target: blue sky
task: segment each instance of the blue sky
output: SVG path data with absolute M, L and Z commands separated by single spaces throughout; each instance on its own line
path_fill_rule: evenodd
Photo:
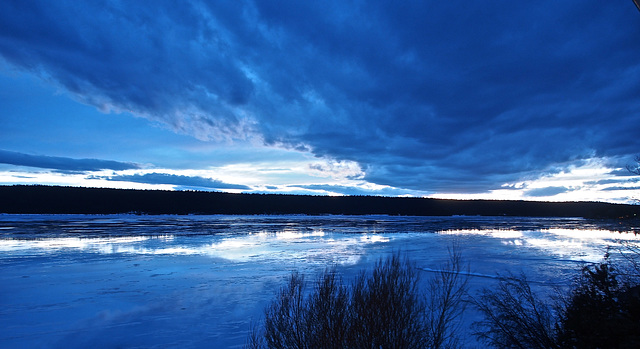
M 537 1 L 533 2 L 469 1 L 321 1 L 8 1 L 0 2 L 0 184 L 42 184 L 104 187 L 215 190 L 238 192 L 375 195 L 544 200 L 596 200 L 624 202 L 640 197 L 640 182 L 625 169 L 640 152 L 640 13 L 631 1 Z

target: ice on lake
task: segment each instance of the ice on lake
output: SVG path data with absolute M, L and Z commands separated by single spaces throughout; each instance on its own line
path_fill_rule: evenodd
M 160 348 L 243 347 L 250 324 L 260 320 L 263 310 L 294 269 L 312 277 L 329 266 L 335 266 L 347 280 L 364 268 L 369 268 L 380 258 L 399 251 L 408 255 L 423 271 L 425 280 L 447 260 L 448 247 L 458 243 L 465 260 L 470 264 L 471 286 L 475 289 L 492 285 L 499 274 L 524 273 L 539 287 L 567 285 L 582 265 L 600 261 L 610 246 L 614 252 L 621 242 L 638 242 L 637 227 L 620 225 L 617 221 L 598 221 L 572 218 L 438 217 L 345 216 L 170 216 L 0 215 L 0 348 Z

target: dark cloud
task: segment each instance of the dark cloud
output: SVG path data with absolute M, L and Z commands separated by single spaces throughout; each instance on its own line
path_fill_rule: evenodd
M 33 155 L 10 151 L 0 150 L 0 163 L 23 166 L 50 169 L 68 172 L 79 172 L 105 170 L 124 170 L 141 168 L 138 164 L 96 159 L 75 159 L 63 157 L 59 157 L 38 155 Z
M 225 183 L 217 180 L 196 176 L 177 175 L 162 173 L 148 173 L 146 174 L 122 175 L 103 177 L 98 178 L 114 181 L 122 181 L 138 183 L 153 184 L 166 184 L 179 186 L 183 189 L 190 188 L 229 189 L 248 190 L 252 188 L 242 185 Z
M 218 1 L 177 5 L 170 1 L 120 2 L 5 1 L 0 3 L 0 55 L 13 66 L 33 72 L 69 91 L 79 100 L 105 110 L 125 110 L 169 125 L 177 131 L 205 139 L 238 139 L 257 136 L 267 144 L 309 150 L 317 155 L 358 162 L 366 172 L 365 179 L 376 183 L 426 191 L 481 192 L 561 164 L 597 156 L 627 156 L 640 150 L 640 63 L 640 20 L 631 2 L 550 0 L 530 2 L 485 1 L 474 3 L 458 0 L 441 2 L 411 2 L 377 1 L 373 3 L 282 1 Z

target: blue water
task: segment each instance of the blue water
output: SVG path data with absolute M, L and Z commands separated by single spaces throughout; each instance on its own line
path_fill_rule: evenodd
M 477 217 L 301 216 L 264 216 L 0 215 L 0 348 L 161 348 L 242 347 L 249 325 L 261 319 L 262 311 L 291 271 L 298 270 L 311 276 L 329 266 L 334 266 L 348 279 L 364 268 L 369 268 L 379 258 L 398 251 L 407 254 L 428 278 L 431 270 L 437 270 L 447 259 L 447 248 L 454 244 L 459 245 L 464 258 L 470 264 L 472 289 L 490 286 L 498 274 L 523 272 L 540 287 L 569 284 L 580 265 L 599 261 L 609 247 L 617 248 L 621 243 L 636 242 L 638 227 L 618 222 L 577 219 Z

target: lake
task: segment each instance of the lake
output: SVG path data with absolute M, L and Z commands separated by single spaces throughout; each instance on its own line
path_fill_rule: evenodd
M 127 215 L 0 215 L 0 347 L 5 348 L 223 348 L 243 347 L 249 325 L 260 320 L 263 310 L 294 269 L 304 273 L 311 278 L 329 266 L 335 266 L 347 281 L 364 268 L 370 268 L 380 258 L 398 252 L 406 254 L 420 269 L 425 279 L 448 259 L 448 247 L 457 244 L 465 261 L 469 263 L 472 292 L 496 282 L 496 275 L 524 273 L 539 288 L 568 285 L 582 265 L 600 261 L 609 247 L 616 259 L 616 247 L 625 242 L 637 242 L 638 223 L 572 218 L 342 216 L 149 216 Z M 471 314 L 464 321 L 471 322 L 475 316 Z M 470 337 L 468 345 L 473 348 L 474 342 Z

